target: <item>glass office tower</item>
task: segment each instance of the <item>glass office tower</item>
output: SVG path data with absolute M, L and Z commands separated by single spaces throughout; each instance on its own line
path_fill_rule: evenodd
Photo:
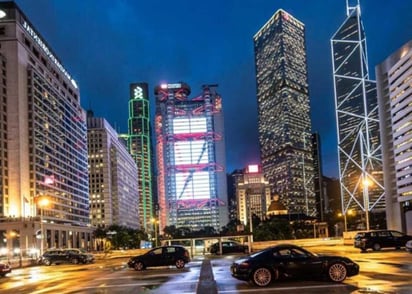
M 314 173 L 313 168 L 311 130 L 310 109 L 308 88 L 304 24 L 283 10 L 278 10 L 266 24 L 258 31 L 254 37 L 258 108 L 259 139 L 262 164 L 265 177 L 271 186 L 273 196 L 278 194 L 281 201 L 291 213 L 300 213 L 313 216 L 317 216 L 313 179 Z
M 345 216 L 345 224 L 347 228 L 346 216 L 349 212 L 354 213 L 359 217 L 357 222 L 350 224 L 350 229 L 370 228 L 370 212 L 384 211 L 385 204 L 382 169 L 382 156 L 379 129 L 378 107 L 376 89 L 376 82 L 369 79 L 366 39 L 361 17 L 359 2 L 354 6 L 347 5 L 347 17 L 343 23 L 331 39 L 334 84 L 338 143 L 339 166 L 343 215 Z M 374 222 L 378 222 L 378 216 Z
M 191 230 L 197 231 L 206 227 L 213 227 L 216 231 L 228 223 L 227 194 L 227 189 L 225 167 L 225 152 L 222 104 L 220 95 L 216 91 L 216 85 L 204 85 L 202 94 L 189 100 L 190 88 L 186 83 L 177 83 L 175 84 L 163 84 L 155 88 L 156 100 L 156 116 L 155 120 L 158 180 L 159 213 L 160 229 L 163 230 L 165 226 L 185 227 Z
M 152 230 L 153 207 L 152 172 L 151 138 L 150 121 L 150 106 L 148 92 L 148 83 L 134 83 L 130 85 L 129 113 L 128 126 L 128 134 L 127 138 L 129 151 L 136 163 L 138 168 L 139 209 L 139 215 L 140 227 L 148 231 Z

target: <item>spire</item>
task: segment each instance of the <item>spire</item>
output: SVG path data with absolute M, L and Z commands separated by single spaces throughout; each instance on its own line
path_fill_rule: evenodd
M 357 9 L 358 11 L 359 16 L 360 14 L 360 0 L 346 0 L 346 4 L 347 16 L 350 16 L 353 11 L 353 10 Z M 356 5 L 352 5 L 355 3 L 356 1 Z

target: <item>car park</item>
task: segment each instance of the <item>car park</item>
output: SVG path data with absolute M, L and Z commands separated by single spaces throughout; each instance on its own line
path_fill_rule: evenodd
M 0 262 L 0 276 L 2 277 L 7 276 L 5 275 L 11 273 L 12 270 L 9 264 L 10 263 Z
M 166 266 L 174 265 L 176 268 L 180 269 L 184 268 L 186 263 L 190 262 L 190 256 L 188 251 L 185 247 L 178 245 L 172 245 L 166 246 L 157 247 L 149 251 L 144 254 L 133 257 L 127 263 L 129 268 L 133 268 L 137 271 L 141 271 L 147 268 L 147 267 Z
M 398 231 L 392 230 L 374 230 L 370 231 L 362 231 L 357 233 L 354 238 L 354 248 L 360 248 L 361 252 L 365 252 L 369 249 L 372 249 L 374 251 L 378 251 L 384 248 L 394 248 L 398 249 L 405 246 L 408 241 L 412 240 L 412 236 L 407 235 Z
M 209 248 L 209 252 L 213 254 L 218 254 L 239 253 L 246 253 L 246 255 L 249 251 L 248 246 L 235 241 L 230 240 L 228 241 L 222 241 L 221 244 L 222 248 L 222 252 L 220 252 L 220 246 L 219 242 L 212 244 Z
M 410 240 L 406 242 L 405 247 L 406 251 L 410 252 L 411 254 L 412 252 L 412 240 Z
M 262 287 L 267 286 L 277 280 L 291 278 L 326 278 L 333 282 L 342 282 L 348 277 L 359 274 L 359 265 L 350 259 L 342 256 L 322 255 L 315 254 L 308 251 L 301 247 L 290 244 L 280 244 L 275 246 L 262 250 L 244 258 L 236 260 L 230 267 L 231 275 L 239 280 L 250 281 L 256 285 Z
M 75 249 L 50 249 L 45 252 L 44 252 L 39 261 L 40 264 L 48 265 L 57 264 L 67 263 L 72 264 L 78 264 L 80 263 L 85 264 L 89 262 L 90 258 L 84 253 Z

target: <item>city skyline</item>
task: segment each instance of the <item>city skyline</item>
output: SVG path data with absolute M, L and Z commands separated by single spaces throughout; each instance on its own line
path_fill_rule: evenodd
M 323 172 L 326 176 L 337 177 L 337 149 L 330 44 L 330 39 L 336 29 L 346 16 L 346 1 L 313 1 L 310 6 L 303 1 L 279 1 L 275 3 L 268 1 L 227 1 L 220 3 L 212 1 L 194 4 L 189 1 L 138 3 L 134 1 L 73 1 L 37 1 L 20 0 L 16 2 L 31 20 L 33 25 L 45 38 L 52 49 L 79 85 L 82 105 L 85 109 L 92 108 L 97 115 L 104 117 L 121 133 L 127 130 L 127 107 L 129 84 L 134 81 L 144 81 L 149 83 L 150 101 L 154 102 L 153 88 L 159 83 L 181 81 L 194 85 L 213 83 L 219 84 L 219 92 L 225 99 L 223 107 L 225 119 L 227 156 L 227 172 L 260 161 L 257 132 L 257 116 L 255 74 L 253 51 L 253 34 L 280 8 L 295 16 L 305 24 L 308 55 L 309 93 L 311 102 L 312 130 L 321 133 Z M 371 77 L 375 78 L 374 67 L 412 37 L 412 21 L 408 14 L 412 7 L 412 3 L 400 0 L 390 1 L 380 1 L 360 0 L 368 47 L 369 62 Z M 201 92 L 201 87 L 192 89 L 193 97 Z M 381 21 L 385 17 L 390 21 Z

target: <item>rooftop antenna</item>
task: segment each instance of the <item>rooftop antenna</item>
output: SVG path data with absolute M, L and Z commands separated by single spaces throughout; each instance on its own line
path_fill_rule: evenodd
M 347 12 L 347 16 L 351 16 L 349 15 L 351 14 L 353 10 L 358 9 L 358 10 L 360 16 L 360 0 L 355 0 L 357 1 L 352 0 L 352 1 L 350 0 L 346 0 L 346 6 Z M 356 5 L 353 6 L 353 5 L 356 1 Z M 352 5 L 351 6 L 349 2 L 351 2 Z

